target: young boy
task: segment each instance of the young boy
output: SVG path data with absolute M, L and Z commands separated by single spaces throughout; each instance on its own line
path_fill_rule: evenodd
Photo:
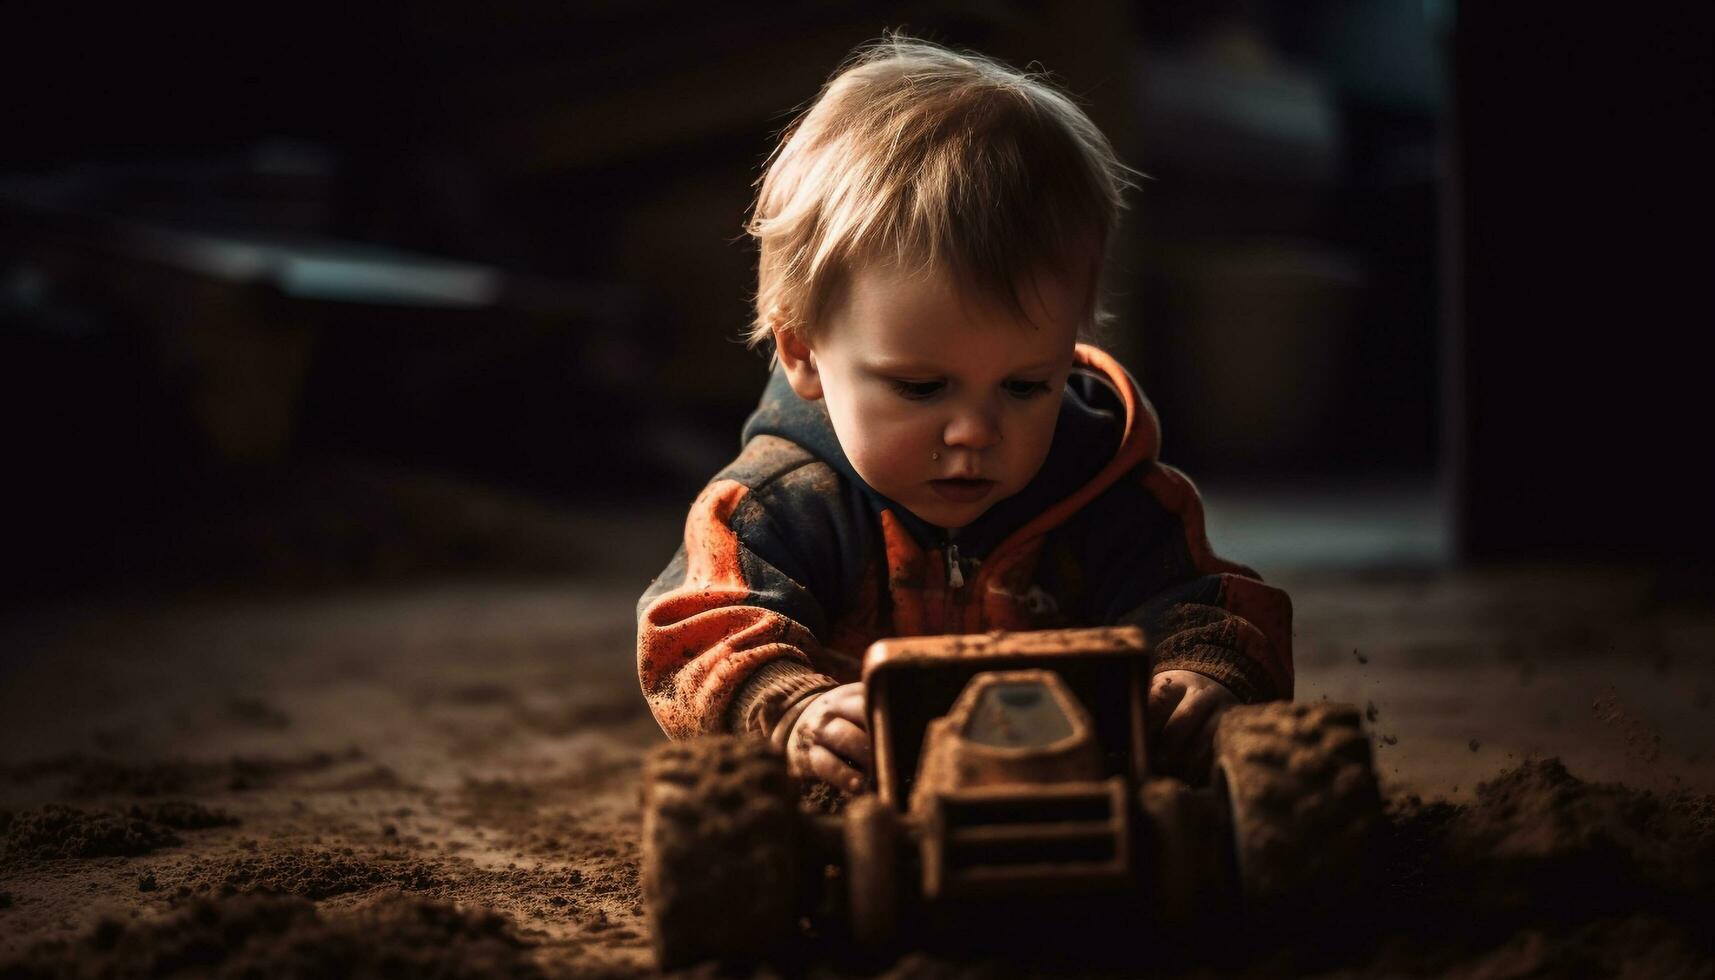
M 707 485 L 689 511 L 683 545 L 638 603 L 639 679 L 651 709 L 670 738 L 734 731 L 771 738 L 795 774 L 858 792 L 871 764 L 859 673 L 865 648 L 880 637 L 1140 623 L 1154 645 L 1148 712 L 1158 764 L 1167 772 L 1206 773 L 1215 719 L 1230 704 L 1292 697 L 1290 601 L 1247 569 L 1212 554 L 1196 489 L 1181 473 L 1156 461 L 1160 435 L 1154 411 L 1125 369 L 1098 348 L 1077 341 L 1099 323 L 1103 261 L 1127 174 L 1102 134 L 1071 101 L 1039 80 L 981 58 L 894 36 L 861 50 L 789 129 L 767 166 L 748 229 L 761 244 L 753 344 L 773 342 L 777 363 L 759 406 L 744 427 L 742 453 Z

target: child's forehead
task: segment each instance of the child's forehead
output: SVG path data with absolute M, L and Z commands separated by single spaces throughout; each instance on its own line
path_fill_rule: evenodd
M 964 287 L 950 275 L 876 267 L 856 271 L 831 327 L 859 362 L 875 371 L 943 371 L 963 367 L 1011 372 L 1062 368 L 1071 356 L 1083 310 L 1070 290 L 1050 281 L 1024 284 L 1016 303 Z

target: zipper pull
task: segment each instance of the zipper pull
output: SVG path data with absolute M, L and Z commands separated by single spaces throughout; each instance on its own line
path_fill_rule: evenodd
M 948 573 L 948 586 L 955 589 L 962 588 L 964 584 L 964 580 L 957 545 L 949 540 L 946 546 L 946 561 Z

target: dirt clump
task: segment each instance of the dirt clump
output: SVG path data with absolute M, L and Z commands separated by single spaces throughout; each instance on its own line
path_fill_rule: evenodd
M 30 862 L 103 857 L 135 857 L 184 842 L 174 831 L 191 831 L 239 824 L 237 820 L 225 812 L 188 801 L 172 801 L 119 809 L 86 810 L 62 804 L 48 804 L 32 810 L 14 811 L 0 810 L 0 866 L 14 867 Z
M 1660 795 L 1615 784 L 1587 783 L 1571 774 L 1557 759 L 1531 760 L 1479 785 L 1474 804 L 1443 811 L 1440 862 L 1450 873 L 1472 875 L 1482 901 L 1497 911 L 1508 908 L 1535 916 L 1550 914 L 1566 919 L 1587 918 L 1592 912 L 1658 906 L 1668 913 L 1715 903 L 1715 798 L 1680 792 Z M 1422 818 L 1421 805 L 1409 800 L 1401 816 L 1406 824 Z
M 140 855 L 182 843 L 171 827 L 136 813 L 113 811 L 88 811 L 59 804 L 49 804 L 37 809 L 17 812 L 0 810 L 0 866 L 11 867 L 41 861 Z
M 257 893 L 288 895 L 315 900 L 386 886 L 409 890 L 423 890 L 436 884 L 437 878 L 430 866 L 412 861 L 378 862 L 354 855 L 298 850 L 292 850 L 236 860 L 222 869 L 212 869 L 198 877 L 212 881 L 226 895 Z
M 1464 806 L 1409 797 L 1395 802 L 1390 813 L 1392 838 L 1385 877 L 1387 894 L 1378 896 L 1371 928 L 1381 959 L 1370 965 L 1409 974 L 1456 968 L 1484 975 L 1560 975 L 1557 964 L 1634 963 L 1645 953 L 1659 958 L 1650 976 L 1707 976 L 1715 951 L 1715 798 L 1680 792 L 1665 795 L 1579 780 L 1556 759 L 1530 760 L 1478 786 L 1475 802 Z M 1704 969 L 1683 971 L 1677 965 L 1700 963 Z
M 191 976 L 236 977 L 491 977 L 530 978 L 542 976 L 528 944 L 516 936 L 504 918 L 484 911 L 468 911 L 448 904 L 392 895 L 367 907 L 333 914 L 300 897 L 253 895 L 199 901 L 161 921 L 133 925 L 109 918 L 79 940 L 42 943 L 0 971 L 6 978 L 127 978 Z

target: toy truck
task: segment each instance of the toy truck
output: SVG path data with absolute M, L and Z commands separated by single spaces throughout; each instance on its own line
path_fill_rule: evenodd
M 645 762 L 643 793 L 643 891 L 657 956 L 664 969 L 710 958 L 751 960 L 800 933 L 805 920 L 837 920 L 857 946 L 883 950 L 900 938 L 901 927 L 948 920 L 962 911 L 1096 901 L 1173 923 L 1232 908 L 1266 931 L 1330 914 L 1364 885 L 1382 817 L 1370 746 L 1355 707 L 1281 702 L 1231 708 L 1219 721 L 1211 771 L 1188 782 L 1151 771 L 1145 710 L 1151 671 L 1146 637 L 1135 626 L 888 639 L 867 650 L 862 673 L 874 755 L 873 788 L 833 815 L 800 808 L 800 790 L 779 755 L 760 739 L 713 737 L 661 746 Z

